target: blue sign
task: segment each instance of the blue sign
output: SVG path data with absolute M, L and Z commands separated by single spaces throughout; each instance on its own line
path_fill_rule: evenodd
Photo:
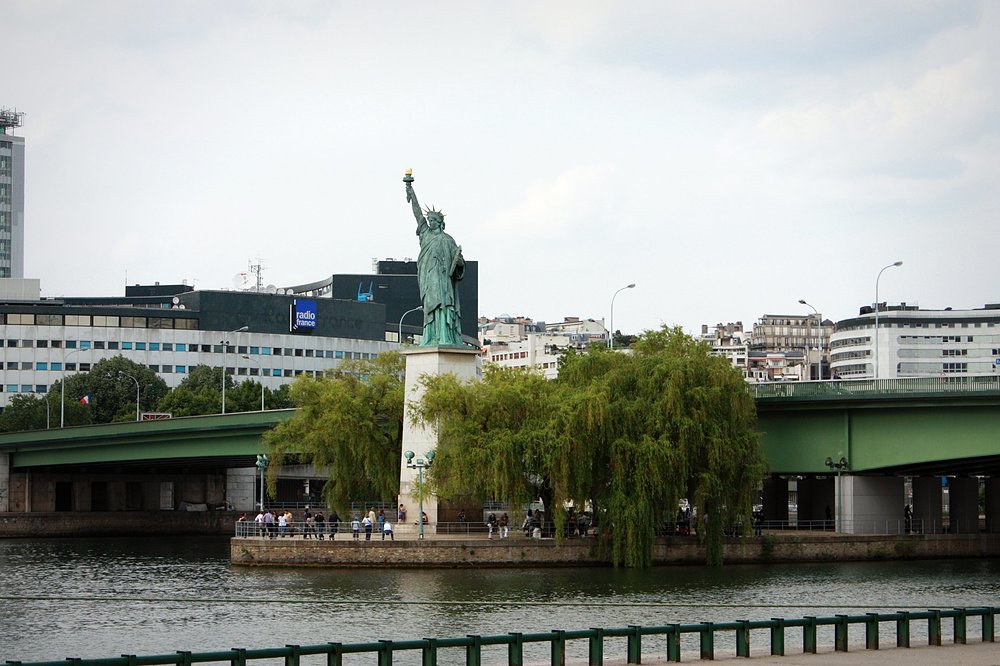
M 292 312 L 291 330 L 311 329 L 315 329 L 317 325 L 317 304 L 315 300 L 309 299 L 293 299 Z

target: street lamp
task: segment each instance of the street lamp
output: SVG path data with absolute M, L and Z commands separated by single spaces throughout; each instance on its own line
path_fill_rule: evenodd
M 261 484 L 260 497 L 260 511 L 264 512 L 265 488 L 265 471 L 269 463 L 269 457 L 265 454 L 258 454 L 256 457 L 256 466 L 260 471 Z
M 609 348 L 613 349 L 614 343 L 613 339 L 614 333 L 613 319 L 614 303 L 616 296 L 622 291 L 626 289 L 631 289 L 635 287 L 635 283 L 631 283 L 615 291 L 611 300 L 610 317 Z
M 222 366 L 222 414 L 226 414 L 226 359 L 227 349 L 229 342 L 227 338 L 221 341 L 223 349 Z M 249 326 L 245 325 L 237 329 L 228 332 L 226 336 L 246 331 L 247 331 Z
M 418 469 L 418 506 L 419 515 L 418 519 L 419 525 L 418 538 L 422 540 L 424 537 L 423 501 L 422 486 L 422 474 L 424 469 L 431 466 L 435 455 L 435 451 L 430 451 L 426 453 L 424 458 L 415 458 L 414 451 L 408 450 L 403 453 L 406 460 L 406 466 L 411 469 Z
M 262 413 L 265 410 L 264 395 L 263 375 L 262 371 L 262 367 L 259 361 L 247 355 L 241 355 L 241 357 L 256 364 L 258 368 L 259 372 L 259 376 L 261 385 L 261 409 Z
M 878 274 L 875 285 L 875 313 L 874 336 L 874 355 L 873 378 L 877 380 L 879 373 L 879 329 L 879 281 L 883 272 L 889 268 L 902 266 L 903 261 L 897 261 L 882 268 Z
M 139 422 L 140 420 L 140 409 L 139 405 L 140 401 L 140 388 L 139 383 L 137 379 L 123 372 L 119 372 L 119 377 L 125 377 L 131 379 L 136 385 L 136 421 Z
M 422 306 L 418 306 L 403 313 L 399 321 L 399 343 L 402 344 L 403 342 L 402 329 L 403 319 L 409 314 L 417 311 L 422 310 Z
M 85 350 L 81 348 L 77 348 L 63 354 L 62 370 L 61 375 L 60 406 L 60 428 L 63 428 L 65 423 L 65 403 L 66 381 L 65 367 L 66 365 L 66 358 L 72 354 Z
M 803 299 L 799 299 L 799 303 L 805 305 L 813 310 L 817 319 L 817 349 L 818 353 L 817 366 L 817 380 L 822 380 L 822 351 L 823 347 L 821 326 L 822 324 L 820 314 L 816 308 Z
M 844 500 L 844 494 L 841 488 L 840 477 L 840 473 L 847 469 L 847 459 L 842 454 L 839 461 L 827 456 L 826 462 L 826 466 L 830 468 L 830 471 L 837 470 L 837 482 L 836 495 L 833 500 L 837 507 L 837 518 L 834 524 L 834 531 L 839 532 L 843 531 L 843 511 L 842 507 Z

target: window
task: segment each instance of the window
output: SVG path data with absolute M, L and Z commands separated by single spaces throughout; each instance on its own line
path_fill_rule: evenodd
M 73 349 L 77 348 L 77 341 L 75 340 L 66 340 L 66 345 L 64 346 L 68 349 Z
M 65 315 L 65 325 L 70 326 L 91 326 L 91 315 Z
M 271 355 L 272 351 L 270 347 L 261 347 L 259 352 L 263 355 Z
M 146 317 L 126 317 L 124 316 L 120 318 L 120 326 L 126 328 L 146 328 Z
M 62 369 L 62 363 L 60 362 L 51 362 L 51 367 L 49 368 L 53 371 L 61 371 Z
M 33 362 L 29 361 L 22 361 L 21 364 L 21 369 L 24 370 L 32 370 L 34 365 Z
M 79 342 L 79 348 L 82 350 L 86 350 L 91 349 L 93 343 L 89 340 L 82 340 L 80 341 Z
M 305 356 L 310 358 L 314 356 L 314 350 L 310 349 L 306 349 L 305 352 Z
M 62 340 L 49 340 L 49 344 L 51 345 L 53 349 L 61 349 L 62 347 Z
M 196 330 L 198 322 L 196 319 L 174 319 L 174 328 L 181 329 Z
M 165 351 L 173 351 L 173 343 L 162 343 L 162 350 Z M 153 345 L 156 344 L 158 345 L 160 343 L 151 343 L 151 350 L 153 350 Z
M 240 354 L 247 354 L 247 347 L 244 345 L 242 345 L 237 347 L 237 353 Z
M 6 387 L 6 391 L 12 393 L 17 393 L 18 391 L 18 385 L 14 384 L 7 384 Z
M 24 384 L 19 388 L 21 388 L 21 392 L 28 393 L 29 393 L 33 392 L 33 388 L 32 385 L 28 384 Z
M 77 371 L 77 364 L 74 362 L 66 362 L 65 367 L 66 371 L 73 372 Z
M 18 314 L 15 313 L 7 315 L 7 324 L 35 325 L 35 315 L 31 314 Z
M 133 348 L 133 343 L 131 342 L 122 342 L 121 345 L 122 350 L 132 350 Z
M 35 340 L 37 348 L 47 348 L 48 346 L 48 340 Z
M 200 346 L 200 351 L 204 353 L 213 351 L 212 350 L 212 345 L 203 344 L 201 345 Z
M 159 372 L 159 365 L 155 364 L 151 364 L 148 366 L 151 371 L 155 372 Z
M 178 365 L 176 366 L 175 367 L 175 372 L 181 374 L 187 373 L 186 366 L 182 365 Z
M 160 351 L 160 343 L 149 342 L 149 351 Z
M 18 345 L 18 340 L 8 339 L 7 342 L 7 347 L 17 347 Z
M 271 372 L 272 376 L 277 377 L 281 377 L 282 373 L 280 369 L 274 368 Z
M 117 316 L 111 316 L 95 315 L 93 318 L 93 325 L 96 327 L 120 327 L 120 318 Z
M 303 356 L 303 352 L 304 350 L 300 348 L 296 348 L 295 350 L 294 348 L 294 356 L 298 357 L 302 357 Z
M 215 345 L 212 345 L 212 347 L 211 351 L 214 353 L 221 354 L 223 351 L 223 345 L 219 344 Z
M 117 341 L 108 341 L 107 346 L 108 350 L 118 350 L 119 348 L 119 342 Z
M 83 372 L 89 372 L 91 369 L 91 364 L 89 363 L 82 363 L 81 361 L 80 366 L 80 371 Z
M 146 343 L 144 342 L 136 342 L 135 345 L 135 349 L 138 351 L 145 351 L 146 349 Z
M 259 347 L 254 346 L 250 346 L 249 349 L 249 354 L 258 354 L 261 352 L 260 351 Z
M 176 343 L 175 347 L 176 351 L 180 352 L 184 352 L 187 351 L 187 347 L 186 343 Z
M 40 314 L 36 315 L 37 325 L 47 325 L 56 326 L 63 325 L 63 316 L 55 314 Z
M 36 369 L 40 371 L 47 371 L 48 369 L 48 363 L 46 362 L 37 362 L 36 365 Z
M 152 317 L 148 319 L 148 328 L 166 329 L 168 328 L 173 329 L 173 319 L 167 318 L 158 318 Z
M 40 393 L 46 393 L 47 391 L 47 385 L 43 384 L 40 384 L 35 386 L 35 392 Z
M 93 343 L 94 349 L 105 349 L 105 341 L 94 341 Z
M 163 365 L 160 371 L 161 372 L 167 374 L 173 373 L 172 372 L 172 366 L 168 365 Z

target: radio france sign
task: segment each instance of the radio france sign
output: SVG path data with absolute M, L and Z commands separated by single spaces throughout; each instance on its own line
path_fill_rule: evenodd
M 315 329 L 317 325 L 317 304 L 315 300 L 311 299 L 294 299 L 292 304 L 291 331 L 306 329 Z

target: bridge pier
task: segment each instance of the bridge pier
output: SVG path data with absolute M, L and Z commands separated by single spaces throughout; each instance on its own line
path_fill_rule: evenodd
M 841 479 L 842 486 L 841 499 L 842 532 L 853 534 L 898 534 L 904 531 L 904 514 L 905 498 L 903 477 L 883 476 L 865 476 L 843 475 Z
M 985 528 L 986 532 L 995 533 L 1000 533 L 1000 478 L 994 477 L 990 477 L 985 480 L 985 510 L 986 524 Z
M 762 497 L 764 521 L 777 521 L 784 522 L 788 521 L 789 483 L 787 478 L 776 476 L 771 476 L 764 480 Z
M 977 478 L 962 476 L 960 477 L 949 478 L 949 533 L 979 533 L 980 529 L 979 524 L 978 496 L 979 482 Z
M 9 511 L 10 470 L 10 458 L 9 454 L 0 452 L 0 513 L 5 513 Z
M 936 476 L 912 477 L 913 505 L 913 529 L 918 532 L 926 534 L 943 532 L 943 510 L 941 478 Z

